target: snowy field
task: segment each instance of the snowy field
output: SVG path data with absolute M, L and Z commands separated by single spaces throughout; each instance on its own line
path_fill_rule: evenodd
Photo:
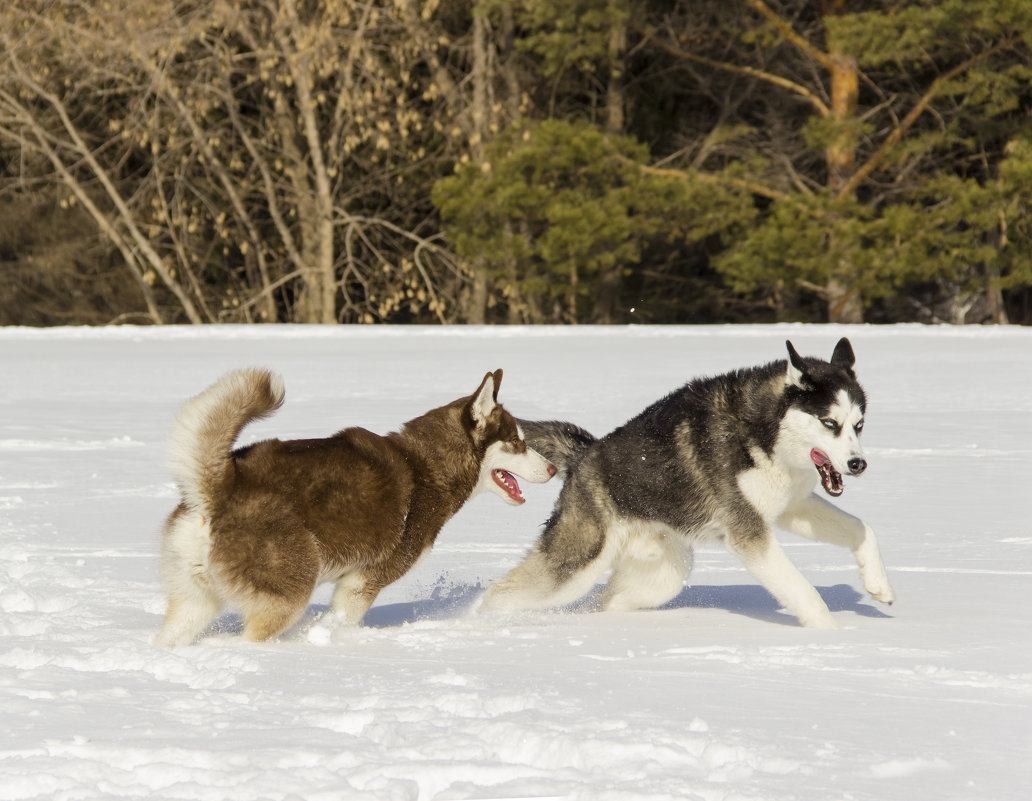
M 1026 504 L 1032 484 L 1032 330 L 1010 328 L 776 327 L 497 329 L 377 328 L 0 329 L 0 799 L 344 800 L 581 799 L 876 801 L 1025 801 L 1032 783 L 1032 529 Z M 151 646 L 165 608 L 158 577 L 159 530 L 176 497 L 165 466 L 164 438 L 178 404 L 233 367 L 261 364 L 284 373 L 288 401 L 277 415 L 246 430 L 242 438 L 322 436 L 352 424 L 384 433 L 425 410 L 474 391 L 486 370 L 505 368 L 500 400 L 519 417 L 566 417 L 601 435 L 693 376 L 783 358 L 786 337 L 803 353 L 827 358 L 843 333 L 851 338 L 870 403 L 864 437 L 870 469 L 835 502 L 873 524 L 898 598 L 888 609 L 865 597 L 850 553 L 782 535 L 787 551 L 826 599 L 842 631 L 800 629 L 733 558 L 717 549 L 699 553 L 689 587 L 663 610 L 610 615 L 582 609 L 487 619 L 466 612 L 483 587 L 517 563 L 547 516 L 560 485 L 523 485 L 529 502 L 515 510 L 493 496 L 478 496 L 445 527 L 434 551 L 380 597 L 361 628 L 333 631 L 320 624 L 329 588 L 317 592 L 303 621 L 277 641 L 254 646 L 238 642 L 239 619 L 227 612 L 199 644 L 170 653 Z

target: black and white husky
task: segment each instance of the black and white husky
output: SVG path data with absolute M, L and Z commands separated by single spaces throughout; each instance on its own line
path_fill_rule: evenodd
M 719 539 L 804 626 L 833 628 L 837 625 L 820 595 L 788 558 L 771 531 L 776 526 L 810 539 L 848 547 L 856 558 L 865 588 L 876 599 L 891 605 L 894 598 L 872 529 L 864 522 L 840 510 L 813 492 L 819 482 L 829 497 L 843 494 L 843 473 L 859 476 L 867 467 L 859 439 L 867 400 L 853 370 L 855 357 L 848 339 L 840 339 L 829 362 L 799 355 L 788 341 L 788 360 L 691 381 L 600 440 L 568 422 L 521 422 L 528 444 L 556 465 L 566 482 L 542 534 L 524 561 L 490 587 L 478 604 L 479 612 L 562 606 L 583 597 L 609 569 L 613 571 L 599 599 L 603 609 L 628 610 L 661 605 L 679 593 L 692 566 L 695 543 Z

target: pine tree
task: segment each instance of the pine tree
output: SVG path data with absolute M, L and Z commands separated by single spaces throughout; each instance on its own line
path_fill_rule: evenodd
M 517 307 L 524 322 L 600 322 L 594 299 L 608 270 L 624 276 L 640 259 L 644 248 L 653 241 L 700 240 L 749 211 L 743 211 L 739 196 L 703 182 L 696 184 L 645 169 L 647 150 L 631 138 L 608 135 L 587 123 L 543 122 L 507 132 L 488 148 L 488 159 L 483 165 L 467 165 L 435 185 L 433 197 L 441 212 L 448 238 L 461 255 L 482 254 L 491 277 L 512 279 L 506 302 Z
M 826 300 L 828 320 L 858 321 L 864 304 L 922 283 L 936 282 L 965 306 L 972 294 L 996 295 L 1014 270 L 1009 259 L 1000 259 L 1001 230 L 1025 213 L 1015 199 L 1029 192 L 1016 171 L 1001 173 L 1001 157 L 1027 124 L 1032 33 L 1032 6 L 1022 0 L 878 2 L 741 0 L 716 23 L 734 31 L 738 45 L 729 52 L 718 39 L 703 37 L 699 48 L 667 43 L 666 49 L 714 78 L 763 86 L 777 100 L 736 107 L 741 153 L 764 153 L 764 158 L 739 158 L 749 181 L 763 188 L 761 222 L 738 233 L 715 262 L 737 292 L 761 292 L 786 314 L 796 293 L 815 292 Z M 728 15 L 749 9 L 753 16 L 730 21 Z

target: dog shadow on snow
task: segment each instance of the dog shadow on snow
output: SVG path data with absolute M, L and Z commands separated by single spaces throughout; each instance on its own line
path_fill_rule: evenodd
M 797 619 L 785 611 L 769 592 L 759 585 L 693 585 L 684 588 L 674 599 L 656 609 L 661 610 L 700 609 L 721 609 L 734 614 L 789 626 L 799 626 Z M 435 586 L 426 599 L 373 606 L 362 621 L 363 626 L 371 628 L 392 628 L 417 622 L 448 620 L 464 616 L 485 588 L 480 582 Z M 849 584 L 816 588 L 831 612 L 848 612 L 867 618 L 888 618 L 892 617 L 866 601 L 866 597 Z M 224 614 L 212 624 L 207 634 L 235 635 L 242 631 L 242 620 L 238 614 Z M 596 610 L 597 595 L 602 588 L 600 584 L 587 597 L 561 610 L 573 613 L 590 613 Z M 298 626 L 302 631 L 315 624 L 329 610 L 326 604 L 310 604 Z
M 675 598 L 658 608 L 662 610 L 693 609 L 722 609 L 731 613 L 788 626 L 799 626 L 798 619 L 783 609 L 770 593 L 760 585 L 728 585 L 724 586 L 694 585 L 686 587 Z M 377 628 L 387 628 L 420 621 L 444 620 L 464 616 L 485 588 L 480 583 L 451 585 L 446 588 L 435 588 L 429 599 L 372 607 L 366 615 L 362 625 Z M 840 584 L 816 588 L 831 612 L 847 612 L 870 618 L 890 618 L 891 616 L 872 605 L 864 595 L 848 584 Z M 573 613 L 590 613 L 597 610 L 597 597 L 602 588 L 601 584 L 590 594 L 576 603 L 561 609 Z
M 760 620 L 794 626 L 800 625 L 795 616 L 785 611 L 771 594 L 760 585 L 692 585 L 684 588 L 680 594 L 658 609 L 681 609 L 694 608 L 719 609 Z M 831 612 L 850 612 L 859 616 L 871 618 L 890 618 L 891 616 L 867 602 L 867 597 L 848 584 L 839 584 L 834 586 L 816 587 L 817 591 Z
M 481 583 L 447 584 L 440 582 L 430 590 L 427 599 L 398 603 L 375 605 L 369 609 L 362 621 L 361 626 L 369 628 L 393 628 L 408 623 L 453 619 L 464 616 L 485 588 Z M 243 633 L 243 619 L 238 613 L 230 612 L 220 615 L 201 636 L 234 636 Z M 301 619 L 284 636 L 288 639 L 294 639 L 320 621 L 329 611 L 328 604 L 313 603 L 309 605 Z

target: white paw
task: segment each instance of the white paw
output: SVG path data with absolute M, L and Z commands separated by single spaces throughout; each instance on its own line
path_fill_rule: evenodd
M 322 646 L 329 645 L 333 640 L 334 631 L 348 626 L 345 619 L 330 609 L 314 621 L 305 634 L 307 641 L 313 645 Z
M 519 598 L 506 583 L 504 577 L 489 586 L 472 604 L 469 611 L 471 615 L 505 614 L 521 610 Z
M 890 605 L 895 601 L 895 595 L 890 585 L 887 577 L 883 569 L 861 569 L 861 575 L 865 588 L 872 598 L 885 604 Z
M 872 598 L 888 605 L 893 605 L 895 598 L 894 592 L 888 583 L 887 579 L 879 582 L 869 582 L 865 583 L 865 587 Z
M 469 614 L 474 616 L 480 615 L 503 614 L 512 610 L 513 605 L 504 593 L 496 591 L 492 591 L 493 587 L 489 589 L 478 597 L 474 602 L 469 609 Z

